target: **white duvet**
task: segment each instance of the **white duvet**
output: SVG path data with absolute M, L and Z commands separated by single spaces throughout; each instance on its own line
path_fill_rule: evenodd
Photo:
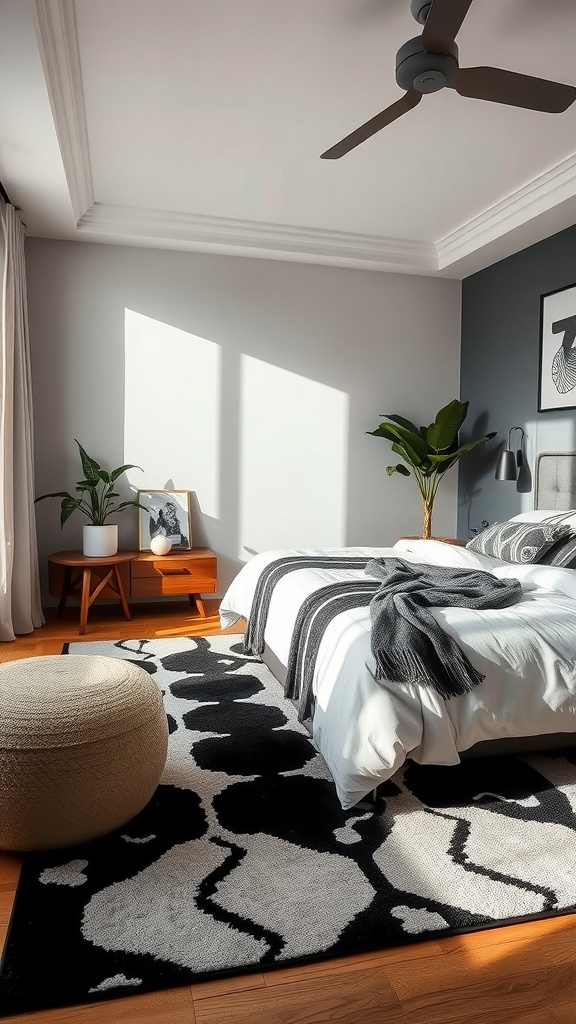
M 335 617 L 324 635 L 317 658 L 313 687 L 316 700 L 312 735 L 331 772 L 342 807 L 349 808 L 394 774 L 408 755 L 417 762 L 448 765 L 458 763 L 460 752 L 485 739 L 576 732 L 576 571 L 552 567 L 511 564 L 437 541 L 403 541 L 390 548 L 349 548 L 322 552 L 303 549 L 273 550 L 259 554 L 243 567 L 221 601 L 220 616 L 223 628 L 249 615 L 256 581 L 263 567 L 274 559 L 295 554 L 395 555 L 414 562 L 486 569 L 499 578 L 519 578 L 524 592 L 520 602 L 506 609 L 475 611 L 459 608 L 433 609 L 437 620 L 466 653 L 471 663 L 485 675 L 485 680 L 468 694 L 445 700 L 428 687 L 375 679 L 375 665 L 370 646 L 370 622 L 368 608 L 351 610 Z M 363 570 L 300 569 L 285 575 L 272 591 L 264 642 L 286 666 L 294 622 L 303 599 L 317 588 L 335 580 L 366 578 Z

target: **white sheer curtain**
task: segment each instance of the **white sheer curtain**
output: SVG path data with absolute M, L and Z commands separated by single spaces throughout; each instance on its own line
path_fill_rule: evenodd
M 14 640 L 16 634 L 28 633 L 43 623 L 41 606 L 34 506 L 33 435 L 31 378 L 28 333 L 24 245 L 24 227 L 15 208 L 0 201 L 0 268 L 1 282 L 0 305 L 0 641 Z

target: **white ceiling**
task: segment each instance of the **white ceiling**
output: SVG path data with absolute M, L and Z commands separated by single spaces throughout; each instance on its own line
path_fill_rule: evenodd
M 576 221 L 576 104 L 558 116 L 460 98 L 452 89 L 424 97 L 421 105 L 338 161 L 319 160 L 319 154 L 401 95 L 394 79 L 395 50 L 422 29 L 411 16 L 407 0 L 0 0 L 0 177 L 13 202 L 20 207 L 30 235 L 221 252 L 461 277 Z M 461 66 L 489 64 L 573 84 L 576 41 L 575 0 L 475 0 L 458 36 Z

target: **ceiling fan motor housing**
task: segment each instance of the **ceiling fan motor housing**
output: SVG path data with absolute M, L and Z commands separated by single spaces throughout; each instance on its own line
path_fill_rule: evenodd
M 411 12 L 416 21 L 423 25 L 426 21 L 432 2 L 432 0 L 411 0 Z
M 396 81 L 401 88 L 407 91 L 413 89 L 421 93 L 430 93 L 438 91 L 446 86 L 459 70 L 458 57 L 458 49 L 455 43 L 452 44 L 450 54 L 441 54 L 431 53 L 425 50 L 420 36 L 407 41 L 398 51 L 396 57 Z

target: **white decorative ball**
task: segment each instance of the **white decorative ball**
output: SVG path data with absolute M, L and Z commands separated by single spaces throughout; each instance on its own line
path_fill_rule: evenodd
M 165 535 L 159 534 L 151 539 L 150 546 L 152 552 L 157 555 L 162 556 L 168 554 L 172 547 L 172 543 Z

